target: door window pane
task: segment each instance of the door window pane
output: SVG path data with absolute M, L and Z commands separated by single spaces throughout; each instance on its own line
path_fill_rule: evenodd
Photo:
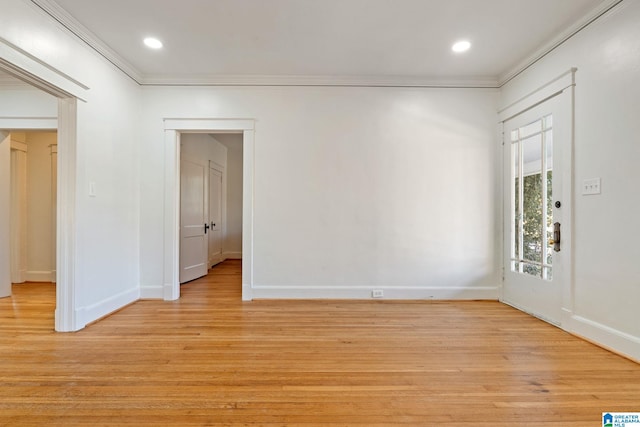
M 521 254 L 522 252 L 520 243 L 521 243 L 520 235 L 521 233 L 521 217 L 520 180 L 520 145 L 516 143 L 517 144 L 512 144 L 512 176 L 513 180 L 512 199 L 512 211 L 514 214 L 512 220 L 512 234 L 515 238 L 514 244 L 512 245 L 511 254 L 512 259 L 518 260 L 522 258 Z
M 546 161 L 545 163 L 546 173 L 546 246 L 544 263 L 549 266 L 544 269 L 544 278 L 548 280 L 552 280 L 552 272 L 551 267 L 553 259 L 553 175 L 553 136 L 551 130 L 547 130 L 544 134 L 546 149 Z M 549 116 L 545 119 L 545 123 L 551 123 L 551 116 Z
M 510 132 L 512 163 L 512 216 L 511 267 L 512 271 L 551 280 L 551 269 L 553 254 L 551 241 L 553 236 L 552 173 L 553 160 L 552 116 L 547 116 Z
M 521 139 L 526 138 L 534 134 L 541 132 L 543 127 L 543 120 L 541 119 L 529 124 L 519 128 L 519 134 Z

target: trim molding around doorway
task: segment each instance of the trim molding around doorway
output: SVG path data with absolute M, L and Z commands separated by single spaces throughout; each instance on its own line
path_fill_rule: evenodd
M 243 137 L 243 211 L 242 242 L 243 246 L 242 255 L 243 259 L 242 270 L 242 300 L 252 300 L 253 280 L 253 238 L 254 216 L 254 141 L 255 120 L 251 119 L 180 118 L 164 118 L 165 145 L 164 226 L 163 234 L 164 250 L 163 256 L 164 273 L 163 299 L 168 300 L 177 300 L 180 296 L 179 268 L 180 182 L 180 135 L 184 133 L 241 133 Z
M 569 133 L 561 154 L 563 174 L 563 207 L 565 222 L 563 226 L 563 250 L 566 266 L 563 276 L 564 285 L 561 294 L 561 308 L 560 323 L 562 328 L 571 332 L 569 325 L 573 323 L 575 294 L 574 269 L 575 261 L 573 247 L 573 237 L 575 220 L 573 208 L 575 204 L 574 183 L 574 148 L 575 142 L 574 138 L 576 73 L 578 69 L 574 67 L 566 71 L 498 111 L 499 121 L 498 125 L 500 138 L 504 140 L 504 123 L 556 96 L 562 106 L 558 107 L 568 122 Z M 503 280 L 500 300 L 503 301 L 504 291 L 504 272 L 507 267 L 503 259 Z M 502 160 L 503 167 L 500 179 L 500 186 L 504 185 L 505 168 Z M 505 250 L 507 244 L 503 235 L 501 250 Z M 502 228 L 507 220 L 504 209 L 503 208 Z M 507 202 L 501 195 L 503 207 Z M 504 153 L 500 149 L 501 157 Z
M 56 231 L 57 243 L 55 331 L 68 332 L 82 329 L 85 325 L 76 312 L 75 302 L 76 288 L 76 225 L 75 221 L 76 205 L 76 187 L 77 107 L 78 99 L 84 100 L 89 88 L 50 65 L 32 56 L 1 39 L 0 40 L 0 69 L 40 90 L 58 98 L 58 117 L 18 117 L 2 118 L 0 125 L 4 128 L 22 130 L 57 128 L 58 136 L 57 217 Z
M 56 295 L 55 330 L 61 332 L 67 332 L 81 329 L 86 325 L 78 323 L 74 304 L 75 298 L 75 192 L 76 170 L 75 156 L 76 146 L 76 98 L 65 98 L 58 101 L 58 118 L 47 117 L 45 118 L 27 117 L 0 118 L 0 128 L 4 129 L 25 131 L 40 130 L 55 130 L 58 134 L 58 143 L 60 151 L 57 181 L 56 250 Z

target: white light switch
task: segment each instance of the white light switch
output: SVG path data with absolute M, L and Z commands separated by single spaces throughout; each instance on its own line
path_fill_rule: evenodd
M 582 195 L 594 195 L 601 194 L 601 178 L 592 178 L 583 180 Z
M 90 181 L 92 182 L 89 182 L 89 196 L 92 197 L 96 197 L 96 184 L 94 181 Z

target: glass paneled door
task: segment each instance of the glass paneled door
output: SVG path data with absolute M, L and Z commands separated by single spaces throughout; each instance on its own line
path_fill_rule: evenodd
M 510 247 L 511 254 L 510 267 L 511 271 L 529 275 L 546 280 L 552 280 L 553 274 L 553 211 L 553 115 L 549 114 L 510 131 L 508 137 L 511 154 L 511 221 L 512 225 Z
M 504 274 L 503 301 L 550 322 L 560 324 L 563 286 L 562 234 L 564 225 L 562 220 L 563 204 L 570 202 L 563 200 L 562 171 L 563 145 L 570 143 L 568 123 L 570 122 L 562 108 L 562 93 L 504 122 L 504 217 Z

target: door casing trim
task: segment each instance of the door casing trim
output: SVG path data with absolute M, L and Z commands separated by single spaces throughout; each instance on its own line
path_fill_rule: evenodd
M 164 198 L 164 224 L 163 237 L 164 247 L 163 260 L 164 267 L 163 276 L 164 280 L 163 295 L 165 300 L 177 300 L 180 296 L 179 269 L 180 181 L 180 135 L 186 133 L 241 133 L 243 137 L 243 233 L 242 240 L 243 244 L 242 283 L 242 300 L 252 300 L 254 255 L 253 250 L 255 145 L 254 141 L 255 125 L 255 119 L 181 118 L 164 118 L 164 138 L 165 152 L 164 169 L 165 173 Z
M 563 145 L 562 157 L 563 215 L 563 256 L 566 266 L 563 270 L 563 287 L 561 291 L 560 326 L 565 329 L 570 325 L 574 314 L 575 289 L 574 276 L 575 264 L 573 247 L 574 241 L 574 229 L 575 220 L 573 207 L 575 203 L 574 179 L 575 111 L 575 75 L 578 68 L 571 68 L 523 97 L 499 110 L 498 115 L 499 121 L 498 125 L 502 148 L 499 152 L 500 162 L 503 166 L 501 175 L 499 179 L 502 202 L 502 233 L 504 234 L 505 226 L 507 219 L 505 215 L 506 209 L 504 196 L 505 172 L 504 152 L 507 148 L 504 132 L 504 123 L 556 96 L 560 97 L 561 107 L 565 116 L 570 122 L 568 126 L 569 132 L 567 143 Z M 506 236 L 502 235 L 500 256 L 502 261 L 503 276 L 500 293 L 500 301 L 504 302 L 504 278 L 507 267 L 505 263 Z

